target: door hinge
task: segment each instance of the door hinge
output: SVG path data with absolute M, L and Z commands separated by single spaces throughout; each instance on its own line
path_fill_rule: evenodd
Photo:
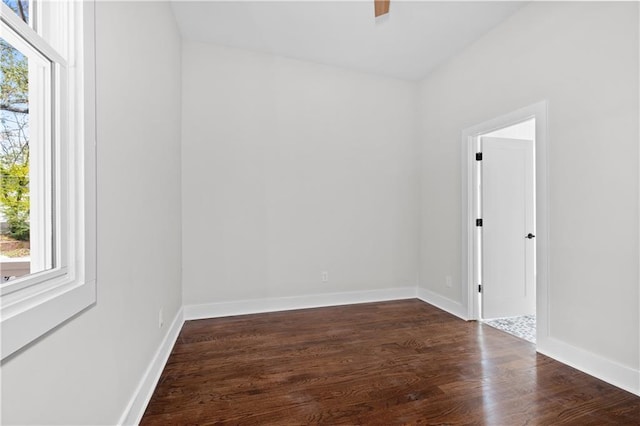
M 477 152 L 475 155 L 476 162 L 477 161 L 482 161 L 483 157 L 482 152 Z
M 482 285 L 478 285 L 478 292 L 481 293 L 482 291 Z
M 479 218 L 477 219 L 476 220 L 476 226 L 478 227 L 482 227 L 483 225 L 483 219 Z

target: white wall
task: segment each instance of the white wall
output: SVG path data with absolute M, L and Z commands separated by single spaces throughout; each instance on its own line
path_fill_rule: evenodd
M 448 289 L 444 284 L 445 275 L 454 275 L 460 284 L 461 130 L 545 99 L 549 106 L 549 174 L 550 238 L 549 321 L 551 338 L 633 370 L 638 371 L 640 326 L 638 284 L 639 280 L 638 173 L 638 92 L 638 4 L 605 2 L 536 2 L 527 6 L 433 73 L 421 83 L 420 91 L 422 136 L 421 189 L 422 200 L 421 287 L 457 302 L 463 301 L 461 284 Z
M 418 194 L 416 112 L 417 84 L 268 55 L 198 43 L 184 43 L 183 50 L 183 296 L 185 305 L 415 286 L 418 267 Z M 329 271 L 329 282 L 321 283 L 321 271 Z
M 168 4 L 97 2 L 97 52 L 98 230 L 98 295 L 97 304 L 2 365 L 2 424 L 116 424 L 181 304 L 180 277 L 181 252 L 180 225 L 180 39 Z M 164 329 L 158 329 L 158 309 L 164 306 L 165 324 Z
M 168 4 L 99 2 L 97 8 L 98 130 L 98 304 L 2 365 L 2 421 L 7 424 L 113 424 L 118 420 L 181 304 L 181 242 L 183 246 L 184 303 L 189 304 L 413 286 L 420 268 L 420 286 L 453 301 L 462 301 L 460 285 L 447 289 L 444 277 L 451 274 L 460 283 L 460 130 L 542 99 L 549 99 L 551 226 L 550 332 L 556 338 L 638 370 L 638 350 L 638 15 L 637 4 L 533 3 L 428 77 L 419 87 L 420 119 L 415 118 L 418 101 L 415 84 L 238 50 L 188 43 L 182 46 Z M 165 329 L 158 329 L 158 309 L 164 307 Z M 180 116 L 184 117 L 182 157 L 180 143 Z M 329 271 L 329 283 L 319 282 L 322 270 Z M 418 162 L 418 140 L 423 154 Z M 421 125 L 420 141 L 415 124 Z

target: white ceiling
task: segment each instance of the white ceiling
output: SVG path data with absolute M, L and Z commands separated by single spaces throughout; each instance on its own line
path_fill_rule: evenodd
M 525 2 L 499 1 L 495 2 L 473 1 L 469 2 L 439 1 L 408 2 L 391 0 L 390 14 L 376 20 L 373 15 L 373 1 L 294 1 L 282 2 L 260 1 L 174 1 L 172 5 L 181 33 L 186 40 L 209 42 L 231 47 L 242 48 L 351 69 L 410 80 L 417 80 L 425 76 L 438 65 L 454 55 L 523 6 Z

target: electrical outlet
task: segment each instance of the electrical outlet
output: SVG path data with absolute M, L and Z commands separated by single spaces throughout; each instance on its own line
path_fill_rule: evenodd
M 452 277 L 448 275 L 445 278 L 445 283 L 446 287 L 451 288 L 452 286 Z
M 164 324 L 164 321 L 163 308 L 160 308 L 158 315 L 158 322 L 159 328 L 162 328 Z
M 329 281 L 328 271 L 322 271 L 321 274 L 321 281 L 325 283 Z

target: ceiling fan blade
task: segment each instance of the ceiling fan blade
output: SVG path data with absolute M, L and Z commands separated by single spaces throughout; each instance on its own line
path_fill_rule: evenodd
M 374 0 L 375 16 L 376 17 L 389 13 L 390 0 Z

